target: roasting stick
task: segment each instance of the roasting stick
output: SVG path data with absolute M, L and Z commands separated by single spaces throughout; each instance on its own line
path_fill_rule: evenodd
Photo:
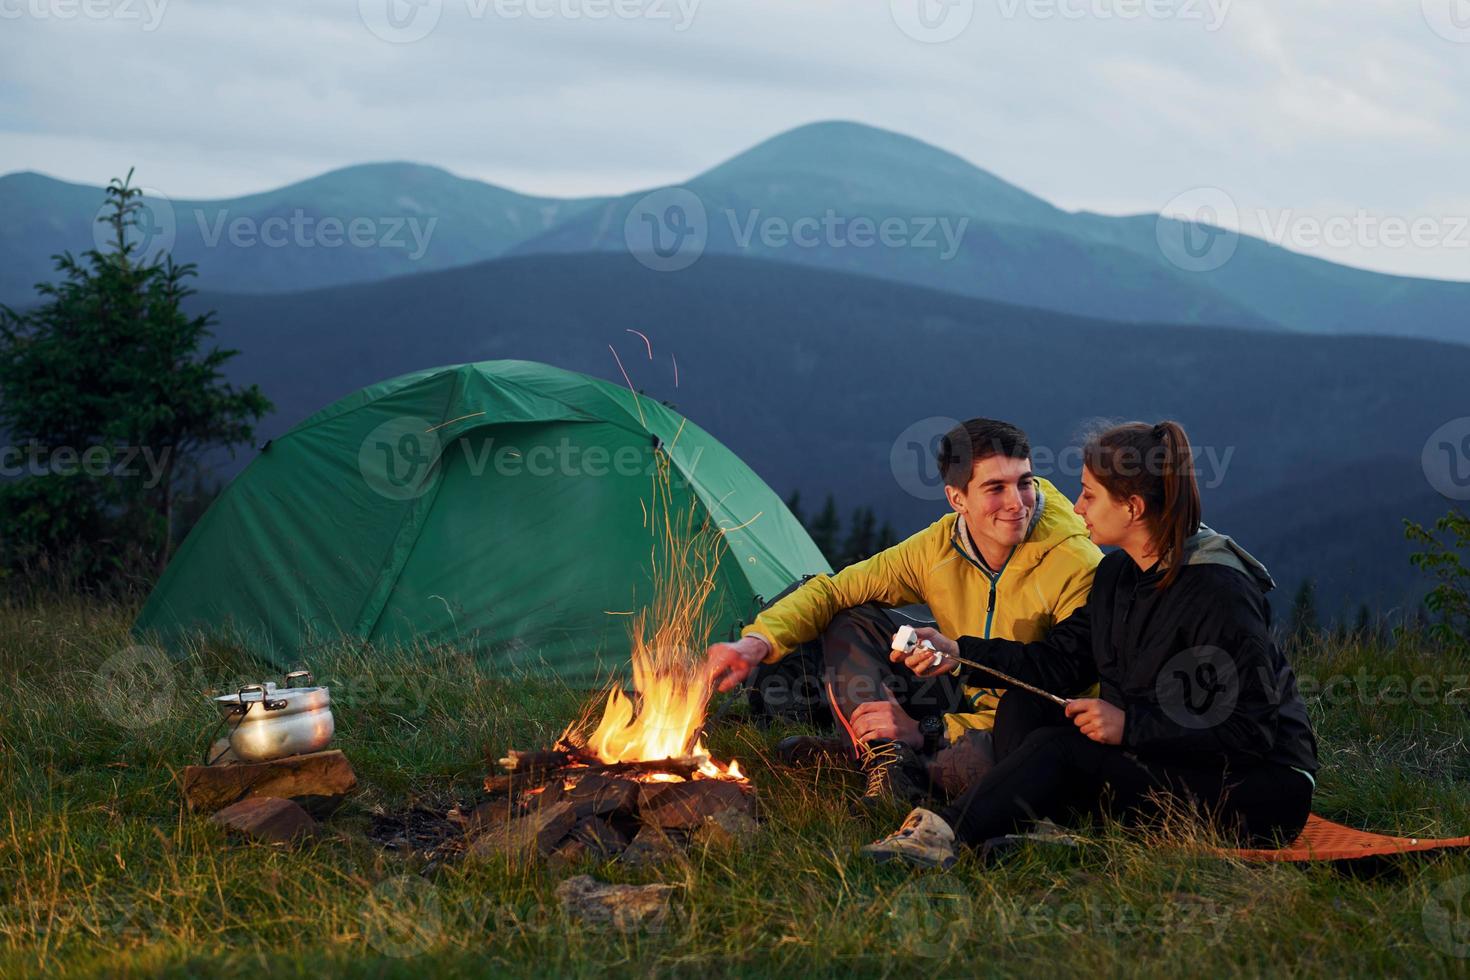
M 1068 704 L 1068 700 L 1013 677 L 997 669 L 954 655 L 941 653 L 927 640 L 919 642 L 912 627 L 902 625 L 893 637 L 893 649 L 902 653 L 910 653 L 917 647 L 934 652 L 933 666 L 938 667 L 947 659 L 969 667 L 983 671 L 996 677 L 1009 686 L 1024 690 L 1064 707 Z

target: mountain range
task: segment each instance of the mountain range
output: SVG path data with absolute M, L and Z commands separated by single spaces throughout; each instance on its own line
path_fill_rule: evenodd
M 1466 342 L 1470 284 L 1378 274 L 1307 257 L 1253 237 L 1149 214 L 1121 217 L 1065 211 L 938 147 L 906 136 L 856 123 L 826 121 L 784 132 L 681 184 L 702 211 L 703 255 L 734 255 L 864 275 L 979 298 L 1120 322 L 1249 327 L 1322 334 L 1382 334 Z M 397 162 L 351 167 L 265 193 L 218 201 L 152 199 L 153 241 L 169 243 L 177 260 L 198 263 L 204 289 L 250 293 L 287 292 L 462 267 L 504 256 L 629 251 L 628 231 L 675 189 L 653 189 L 615 197 L 566 199 L 529 196 L 429 167 Z M 33 299 L 32 284 L 52 277 L 50 254 L 90 247 L 102 191 L 21 172 L 0 178 L 0 301 L 21 305 Z M 1197 257 L 1177 250 L 1194 240 L 1229 250 Z M 887 222 L 898 231 L 884 242 L 859 227 L 880 228 Z M 792 236 L 802 224 L 821 233 Z
M 1124 324 L 987 301 L 863 276 L 734 256 L 708 255 L 677 276 L 649 270 L 626 254 L 514 256 L 461 269 L 286 295 L 200 294 L 192 303 L 219 312 L 219 343 L 242 351 L 229 367 L 233 379 L 260 384 L 278 407 L 260 431 L 269 439 L 323 405 L 371 382 L 432 365 L 497 358 L 537 359 L 621 383 L 623 370 L 650 397 L 670 402 L 728 445 L 784 496 L 797 489 L 811 506 L 832 492 L 844 509 L 869 504 L 906 535 L 938 517 L 946 506 L 923 480 L 918 463 L 943 420 L 986 415 L 1014 420 L 1031 434 L 1039 471 L 1072 496 L 1079 480 L 1066 452 L 1098 418 L 1180 419 L 1199 449 L 1206 519 L 1263 559 L 1284 587 L 1275 600 L 1307 577 L 1316 581 L 1324 614 L 1350 618 L 1360 602 L 1384 611 L 1417 601 L 1425 585 L 1409 566 L 1401 519 L 1432 520 L 1447 508 L 1421 470 L 1420 452 L 1431 431 L 1463 413 L 1464 378 L 1470 377 L 1470 347 L 1407 338 L 1310 336 L 1281 330 Z M 249 461 L 247 450 L 225 473 Z
M 727 444 L 783 495 L 797 490 L 812 507 L 831 492 L 844 509 L 870 505 L 903 534 L 919 529 L 945 509 L 922 461 L 943 420 L 988 415 L 1015 420 L 1031 433 L 1039 471 L 1072 495 L 1078 473 L 1055 464 L 1099 418 L 1181 419 L 1202 452 L 1206 519 L 1259 555 L 1287 588 L 1314 579 L 1326 615 L 1349 618 L 1361 602 L 1385 612 L 1417 603 L 1426 583 L 1409 567 L 1401 520 L 1431 521 L 1448 507 L 1429 485 L 1420 456 L 1430 432 L 1464 414 L 1470 284 L 1381 275 L 1302 256 L 1258 239 L 1151 215 L 1116 217 L 1062 210 L 944 150 L 897 133 L 834 121 L 786 131 L 675 187 L 579 200 L 533 197 L 408 162 L 355 166 L 266 193 L 219 201 L 150 199 L 141 230 L 148 244 L 200 267 L 193 309 L 218 311 L 217 341 L 241 352 L 228 366 L 233 381 L 259 384 L 277 407 L 259 429 L 267 440 L 334 399 L 388 377 L 435 365 L 496 358 L 536 359 L 635 386 L 675 405 Z M 35 282 L 54 279 L 49 254 L 91 247 L 103 191 L 24 172 L 0 178 L 0 301 L 24 306 Z M 1234 251 L 1204 258 L 1176 245 L 1224 241 Z M 666 266 L 665 234 L 698 247 Z M 221 462 L 217 476 L 233 476 L 254 453 Z

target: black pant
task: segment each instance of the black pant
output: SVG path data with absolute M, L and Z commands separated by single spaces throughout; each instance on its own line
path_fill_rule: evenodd
M 1263 763 L 1231 770 L 1223 762 L 1163 760 L 1095 742 L 1079 732 L 1057 705 L 1022 691 L 1009 691 L 999 701 L 994 736 L 997 766 L 940 814 L 962 842 L 972 844 L 1019 831 L 1040 818 L 1063 820 L 1079 815 L 1111 815 L 1131 824 L 1162 816 L 1164 803 L 1180 804 L 1233 839 L 1261 847 L 1288 843 L 1299 834 L 1311 809 L 1312 785 L 1305 775 L 1279 763 Z
M 920 678 L 901 663 L 889 661 L 893 633 L 902 625 L 929 626 L 933 623 L 903 610 L 882 607 L 876 604 L 866 604 L 845 610 L 834 616 L 821 638 L 826 686 L 834 706 L 848 722 L 854 710 L 862 703 L 883 700 L 885 687 L 905 711 L 916 720 L 961 711 L 965 703 L 962 686 L 952 675 Z

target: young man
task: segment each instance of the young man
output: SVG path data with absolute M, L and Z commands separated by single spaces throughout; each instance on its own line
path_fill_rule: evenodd
M 735 643 L 714 644 L 707 652 L 707 668 L 723 692 L 744 681 L 759 663 L 775 663 L 800 644 L 821 636 L 828 694 L 839 722 L 859 749 L 869 779 L 864 799 L 913 801 L 926 792 L 925 760 L 972 732 L 986 732 L 992 727 L 999 693 L 984 687 L 961 684 L 952 674 L 924 679 L 890 657 L 892 632 L 909 619 L 891 607 L 926 603 L 944 636 L 971 635 L 1033 642 L 1085 603 L 1100 554 L 1068 500 L 1048 482 L 1033 476 L 1028 438 L 1017 426 L 978 417 L 956 427 L 940 442 L 938 462 L 951 512 L 901 543 L 829 576 L 817 576 L 760 614 Z

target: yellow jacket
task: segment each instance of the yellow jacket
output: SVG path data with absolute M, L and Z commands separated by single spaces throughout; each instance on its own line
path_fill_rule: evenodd
M 775 663 L 800 644 L 816 638 L 839 611 L 870 602 L 892 607 L 925 602 L 931 609 L 940 632 L 952 639 L 962 635 L 1036 641 L 1086 601 L 1101 552 L 1090 540 L 1083 522 L 1072 511 L 1072 502 L 1046 480 L 1038 479 L 1038 505 L 1026 538 L 994 576 L 972 557 L 968 542 L 960 542 L 958 513 L 952 512 L 898 544 L 832 575 L 818 575 L 759 615 L 742 633 L 759 635 L 772 646 L 767 662 Z M 992 689 L 965 687 L 974 713 L 946 715 L 946 734 L 951 740 L 967 728 L 991 729 L 1000 693 Z

